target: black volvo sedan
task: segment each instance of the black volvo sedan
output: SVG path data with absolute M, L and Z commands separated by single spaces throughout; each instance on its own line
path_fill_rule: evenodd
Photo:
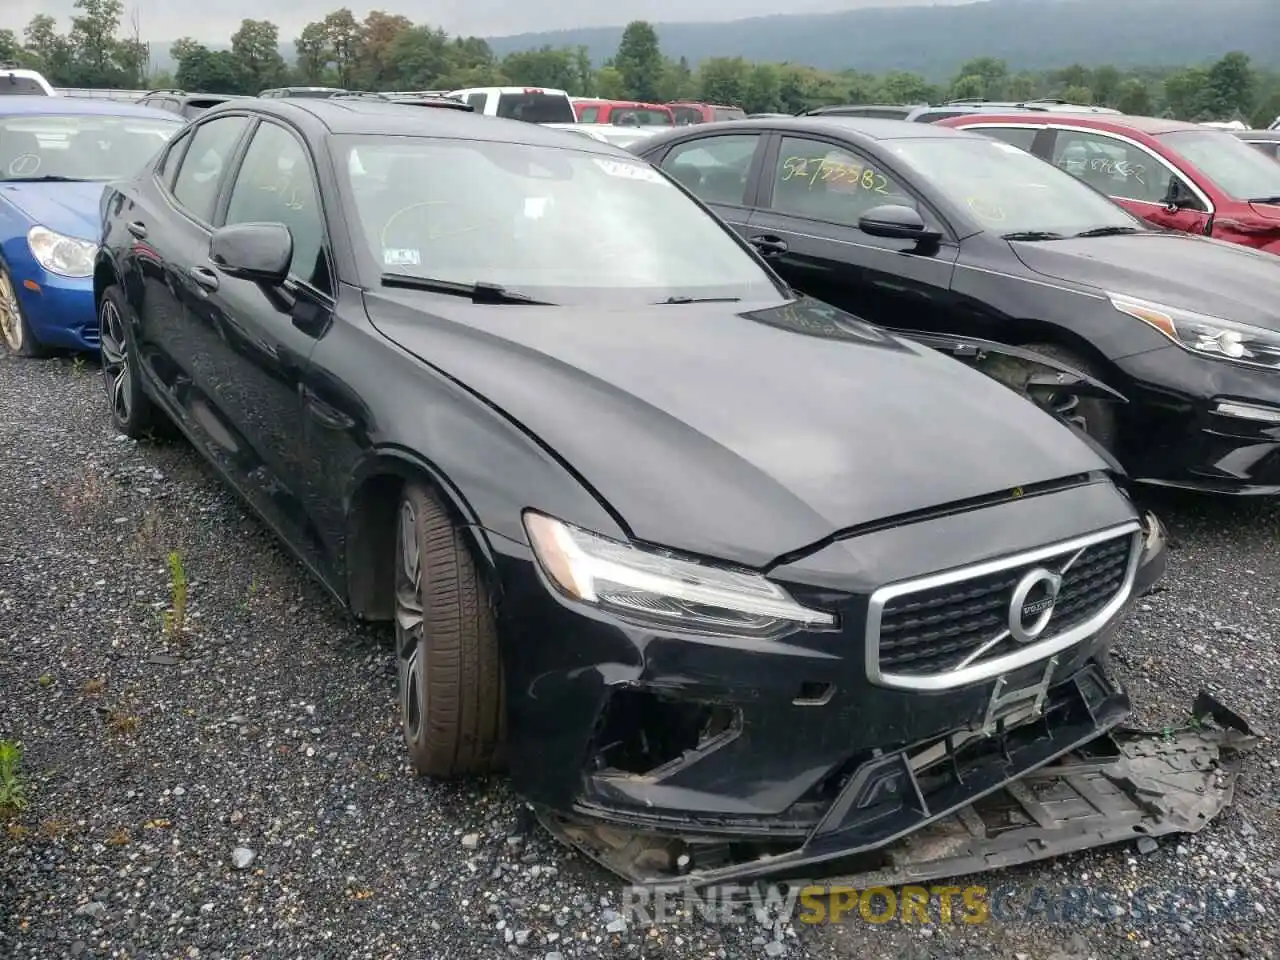
M 714 123 L 660 134 L 630 149 L 664 169 L 753 244 L 794 288 L 890 329 L 982 338 L 1029 348 L 1100 380 L 1128 400 L 1126 404 L 1072 394 L 1057 405 L 1118 457 L 1135 481 L 1224 493 L 1280 494 L 1280 262 L 1273 256 L 1219 241 L 1151 228 L 1075 177 L 995 137 L 900 121 L 851 116 Z
M 415 768 L 438 778 L 491 770 L 504 758 L 516 786 L 559 831 L 625 829 L 676 839 L 701 868 L 737 869 L 725 838 L 783 844 L 795 864 L 885 843 L 943 817 L 1110 730 L 1130 712 L 1126 694 L 1105 669 L 1105 652 L 1131 599 L 1159 575 L 1164 555 L 1159 523 L 1137 512 L 1113 463 L 1080 434 L 1004 385 L 940 353 L 790 292 L 748 246 L 653 167 L 609 145 L 524 123 L 337 97 L 234 102 L 201 116 L 136 179 L 111 185 L 102 199 L 103 240 L 94 278 L 107 391 L 115 427 L 131 436 L 175 424 L 355 616 L 395 624 L 404 733 Z

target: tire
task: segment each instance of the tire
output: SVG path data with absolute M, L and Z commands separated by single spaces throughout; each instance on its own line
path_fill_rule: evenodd
M 488 592 L 462 534 L 431 490 L 412 482 L 403 489 L 397 513 L 396 552 L 396 636 L 398 691 L 404 737 L 413 767 L 421 775 L 447 779 L 490 772 L 497 767 L 504 725 L 504 694 L 496 622 Z
M 111 286 L 104 291 L 99 303 L 98 314 L 103 383 L 110 407 L 112 423 L 117 431 L 133 439 L 151 437 L 166 418 L 145 393 L 137 365 L 128 320 L 131 311 L 119 286 Z
M 1083 420 L 1082 429 L 1108 451 L 1114 453 L 1118 431 L 1116 414 L 1112 402 L 1094 398 L 1079 398 L 1067 418 Z M 1106 382 L 1094 365 L 1068 349 L 1054 344 L 1027 344 L 1024 349 L 1039 353 L 1101 381 Z
M 3 262 L 0 262 L 0 338 L 13 355 L 29 358 L 40 358 L 49 356 L 52 351 L 38 341 L 32 331 L 17 295 L 11 276 Z

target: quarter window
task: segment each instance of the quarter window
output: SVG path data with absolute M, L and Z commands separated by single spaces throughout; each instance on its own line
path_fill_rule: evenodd
M 980 127 L 972 128 L 974 132 L 994 138 L 1024 150 L 1030 152 L 1039 130 L 1035 128 L 1015 127 Z
M 783 137 L 775 170 L 771 207 L 779 212 L 856 227 L 861 216 L 875 207 L 890 204 L 907 206 L 918 209 L 917 203 L 898 183 L 873 162 L 844 149 L 820 141 Z
M 205 222 L 211 222 L 222 175 L 249 121 L 243 116 L 220 117 L 199 126 L 194 133 L 174 182 L 173 195 L 178 202 L 195 217 Z
M 667 155 L 662 164 L 662 168 L 704 202 L 734 205 L 743 205 L 750 167 L 759 139 L 759 134 L 708 137 L 677 145 Z
M 474 93 L 467 96 L 466 101 L 469 105 L 473 107 L 474 112 L 483 113 L 487 104 L 487 94 L 483 93 Z
M 275 123 L 262 123 L 255 132 L 233 186 L 227 211 L 226 224 L 257 222 L 281 223 L 290 229 L 293 240 L 292 275 L 329 293 L 327 264 L 324 254 L 324 230 L 316 183 L 306 150 L 295 136 Z
M 578 122 L 587 123 L 596 123 L 598 117 L 600 107 L 592 107 L 584 108 Z
M 1138 147 L 1102 134 L 1059 130 L 1055 139 L 1053 163 L 1108 196 L 1148 203 L 1162 203 L 1168 196 L 1173 173 L 1153 155 Z

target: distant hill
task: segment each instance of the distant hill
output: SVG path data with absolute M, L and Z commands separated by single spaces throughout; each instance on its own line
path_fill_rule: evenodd
M 685 57 L 693 63 L 715 56 L 741 56 L 754 61 L 795 62 L 833 70 L 853 68 L 865 71 L 912 70 L 936 81 L 950 78 L 965 60 L 984 55 L 1006 60 L 1012 69 L 1045 69 L 1070 65 L 1173 66 L 1213 60 L 1232 50 L 1242 50 L 1261 65 L 1280 66 L 1280 0 L 985 0 L 957 6 L 866 8 L 831 14 L 782 15 L 718 23 L 655 24 L 663 52 L 672 58 Z M 543 46 L 586 45 L 594 61 L 600 62 L 615 54 L 623 30 L 620 26 L 526 34 L 488 39 L 497 55 Z
M 725 22 L 655 24 L 663 52 L 672 58 L 685 57 L 693 64 L 709 57 L 739 55 L 754 61 L 795 62 L 833 70 L 852 68 L 875 73 L 891 70 L 915 70 L 934 82 L 951 78 L 965 60 L 984 55 L 1006 60 L 1012 69 L 1046 69 L 1070 65 L 1173 66 L 1211 61 L 1239 49 L 1263 66 L 1280 67 L 1280 0 L 978 0 L 966 3 L 940 0 L 950 5 L 861 8 L 839 13 L 782 15 Z M 597 65 L 615 54 L 623 29 L 621 25 L 488 38 L 497 55 L 544 46 L 586 46 Z M 152 69 L 172 71 L 174 65 L 166 42 L 151 44 Z M 292 42 L 281 43 L 281 53 L 291 65 L 296 57 Z M 209 44 L 212 49 L 228 49 L 226 42 Z

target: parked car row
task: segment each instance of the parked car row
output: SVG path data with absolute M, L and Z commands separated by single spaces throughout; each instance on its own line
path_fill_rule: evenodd
M 577 131 L 503 118 L 502 94 L 472 109 L 414 109 L 375 96 L 228 99 L 189 121 L 139 106 L 69 104 L 5 115 L 38 142 L 0 167 L 0 201 L 25 212 L 3 249 L 37 261 L 19 283 L 0 286 L 0 316 L 26 333 L 47 284 L 91 299 L 112 426 L 134 439 L 172 430 L 188 439 L 351 613 L 394 630 L 403 738 L 420 774 L 454 778 L 503 766 L 552 832 L 634 881 L 734 882 L 814 872 L 894 845 L 965 815 L 968 855 L 1010 862 L 1009 826 L 1017 825 L 1019 861 L 1203 821 L 1228 801 L 1232 782 L 1211 763 L 1189 784 L 1182 736 L 1117 733 L 1131 706 L 1106 661 L 1120 621 L 1165 570 L 1165 535 L 1115 453 L 1220 487 L 1262 489 L 1275 478 L 1276 420 L 1269 328 L 1246 292 L 1279 261 L 1247 249 L 1152 229 L 1069 174 L 993 137 L 932 126 L 846 118 L 742 120 L 675 127 L 620 149 Z M 78 123 L 109 153 L 124 134 L 149 133 L 160 144 L 128 174 L 104 160 L 95 176 L 41 178 L 46 152 Z M 1122 784 L 1076 833 L 1019 784 L 1032 770 L 1074 818 L 1108 776 Z M 1142 447 L 1132 416 L 1222 452 L 1219 459 Z M 914 883 L 954 871 L 953 845 L 935 843 L 907 860 Z M 93 222 L 48 236 L 54 196 L 82 211 L 93 192 Z M 1210 258 L 1217 297 L 1193 290 L 1199 257 Z M 1107 362 L 1092 375 L 1057 339 Z M 1154 263 L 1168 255 L 1180 265 L 1172 288 Z M 1192 805 L 1161 787 L 1177 771 Z M 1130 403 L 1105 382 L 1124 370 Z M 1230 715 L 1198 702 L 1196 720 Z

